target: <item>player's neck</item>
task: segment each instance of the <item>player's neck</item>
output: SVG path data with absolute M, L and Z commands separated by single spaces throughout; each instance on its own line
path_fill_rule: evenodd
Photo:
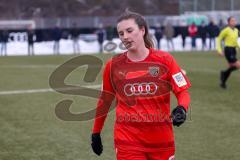
M 230 28 L 233 29 L 235 28 L 235 26 L 231 26 L 229 25 Z
M 149 49 L 144 46 L 145 47 L 138 48 L 137 50 L 133 51 L 129 51 L 127 52 L 127 56 L 130 60 L 135 62 L 142 61 L 149 55 Z

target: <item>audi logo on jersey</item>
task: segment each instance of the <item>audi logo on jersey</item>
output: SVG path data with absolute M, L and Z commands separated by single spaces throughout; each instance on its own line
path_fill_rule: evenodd
M 141 83 L 135 83 L 131 84 L 129 83 L 124 85 L 124 92 L 126 96 L 134 96 L 143 95 L 141 96 L 148 95 L 153 95 L 157 92 L 158 88 L 158 86 L 153 82 L 145 82 Z

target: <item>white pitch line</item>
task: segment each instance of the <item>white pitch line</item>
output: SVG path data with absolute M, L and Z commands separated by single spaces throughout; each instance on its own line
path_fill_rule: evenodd
M 6 95 L 21 94 L 37 93 L 55 92 L 56 92 L 56 91 L 50 88 L 47 88 L 43 89 L 36 89 L 24 90 L 20 90 L 4 91 L 0 91 L 0 95 Z M 102 85 L 98 84 L 97 85 L 93 85 L 85 86 L 86 88 L 90 88 L 94 89 L 101 88 Z M 69 90 L 73 90 L 77 88 L 59 88 L 56 90 L 64 91 Z

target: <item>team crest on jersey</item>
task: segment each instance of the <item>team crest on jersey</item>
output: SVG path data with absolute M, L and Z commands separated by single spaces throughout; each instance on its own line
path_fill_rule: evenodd
M 159 75 L 159 67 L 149 67 L 149 72 L 151 76 L 156 77 Z

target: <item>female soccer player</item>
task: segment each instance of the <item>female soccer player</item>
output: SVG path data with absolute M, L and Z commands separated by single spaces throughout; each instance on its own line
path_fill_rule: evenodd
M 173 57 L 168 53 L 153 49 L 153 44 L 149 36 L 147 24 L 143 16 L 137 13 L 127 11 L 119 17 L 117 24 L 117 29 L 119 37 L 125 46 L 127 51 L 114 57 L 107 62 L 103 75 L 103 85 L 102 92 L 97 105 L 97 111 L 92 134 L 92 149 L 98 155 L 102 154 L 103 148 L 100 135 L 107 113 L 112 101 L 116 96 L 116 119 L 114 129 L 114 141 L 117 160 L 174 160 L 175 146 L 172 124 L 179 127 L 186 119 L 186 114 L 190 101 L 190 97 L 187 90 L 190 86 L 189 80 L 184 75 Z M 178 106 L 170 114 L 170 91 L 173 91 L 178 101 Z
M 220 33 L 217 39 L 217 49 L 218 53 L 222 56 L 225 55 L 225 57 L 229 65 L 229 68 L 224 71 L 221 71 L 220 74 L 220 82 L 221 80 L 220 86 L 225 89 L 227 86 L 226 87 L 226 82 L 232 72 L 240 68 L 240 61 L 237 60 L 236 54 L 236 50 L 237 46 L 239 48 L 238 40 L 239 32 L 237 28 L 236 27 L 236 19 L 233 17 L 229 17 L 228 20 L 228 26 L 223 29 Z M 224 40 L 224 52 L 223 54 L 222 47 L 222 40 Z

